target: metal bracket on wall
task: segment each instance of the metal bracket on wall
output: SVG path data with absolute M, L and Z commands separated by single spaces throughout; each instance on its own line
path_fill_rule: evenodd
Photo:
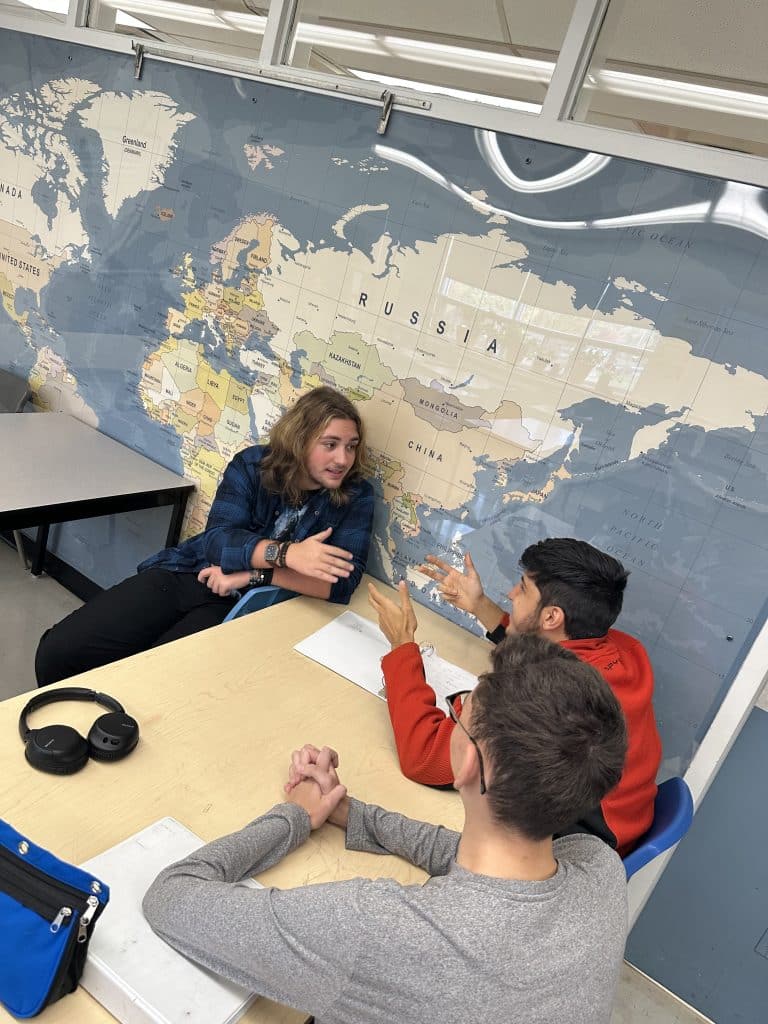
M 355 78 L 343 79 L 336 76 L 329 82 L 329 75 L 282 66 L 263 66 L 251 60 L 246 61 L 207 51 L 190 50 L 184 47 L 131 40 L 131 48 L 135 55 L 134 62 L 135 79 L 141 78 L 144 59 L 152 57 L 189 67 L 203 67 L 254 80 L 350 99 L 357 99 L 382 106 L 377 128 L 378 135 L 386 133 L 394 102 L 398 104 L 399 109 L 415 109 L 423 113 L 432 109 L 432 100 L 416 95 L 406 90 L 395 95 L 389 90 L 381 91 L 381 87 Z M 3 18 L 0 14 L 0 29 Z
M 132 47 L 135 53 L 134 68 L 134 78 L 138 80 L 141 78 L 144 58 L 144 48 L 143 44 L 137 43 L 132 41 Z
M 382 135 L 386 133 L 395 98 L 394 93 L 386 89 L 381 96 L 382 104 L 382 108 L 377 127 L 377 134 Z

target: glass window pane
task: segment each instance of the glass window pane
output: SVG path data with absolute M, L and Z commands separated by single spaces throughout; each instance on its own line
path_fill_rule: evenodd
M 92 0 L 89 13 L 89 27 L 126 34 L 137 40 L 159 40 L 200 50 L 212 51 L 241 58 L 254 58 L 259 55 L 270 0 L 261 0 L 257 3 L 250 0 L 151 0 Z
M 758 0 L 733 0 L 729 4 L 691 0 L 646 0 L 641 4 L 612 0 L 574 114 L 575 119 L 636 132 L 767 156 L 768 73 L 765 55 L 768 44 L 768 9 Z
M 392 0 L 384 7 L 359 0 L 302 0 L 291 62 L 295 66 L 399 86 L 502 105 L 534 112 L 539 110 L 572 13 L 573 0 L 549 0 L 546 19 L 541 17 L 541 4 L 530 0 L 481 0 L 471 5 L 462 0 L 432 0 L 428 3 L 415 3 L 411 0 Z

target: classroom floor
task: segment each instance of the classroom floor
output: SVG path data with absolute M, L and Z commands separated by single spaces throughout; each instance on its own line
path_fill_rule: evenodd
M 0 542 L 0 700 L 35 688 L 33 663 L 38 640 L 44 630 L 80 605 L 80 601 L 54 581 L 46 576 L 36 578 L 23 569 L 15 549 Z M 679 1002 L 670 994 L 630 966 L 625 964 L 622 973 L 618 997 L 611 1024 L 702 1024 L 706 1019 Z

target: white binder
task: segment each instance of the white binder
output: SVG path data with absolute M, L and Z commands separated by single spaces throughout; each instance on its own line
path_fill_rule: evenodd
M 192 963 L 154 934 L 142 914 L 141 905 L 144 894 L 158 873 L 166 866 L 185 857 L 203 845 L 203 841 L 173 818 L 167 816 L 85 863 L 82 867 L 110 886 L 110 901 L 93 932 L 81 985 L 122 1024 L 233 1024 L 246 1010 L 256 996 Z M 255 881 L 248 880 L 240 884 L 259 886 Z

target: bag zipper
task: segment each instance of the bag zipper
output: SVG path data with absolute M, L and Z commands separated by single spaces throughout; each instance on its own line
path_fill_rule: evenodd
M 86 901 L 87 907 L 81 915 L 78 924 L 77 942 L 81 944 L 87 941 L 88 935 L 88 930 L 95 913 L 99 906 L 99 899 L 95 896 L 89 896 Z
M 87 938 L 87 928 L 98 905 L 98 899 L 53 878 L 35 866 L 24 862 L 0 845 L 0 878 L 3 887 L 12 897 L 51 923 L 51 930 L 56 933 L 62 926 L 66 926 L 72 918 L 74 908 L 81 913 L 78 935 L 78 941 L 86 941 L 80 937 L 84 917 Z
M 60 947 L 54 976 L 36 1013 L 40 1012 L 52 1002 L 76 989 L 84 966 L 87 953 L 90 927 L 103 908 L 96 895 L 88 895 L 83 891 L 54 878 L 36 866 L 24 861 L 0 844 L 0 889 L 48 922 L 50 931 L 55 934 L 77 919 L 77 929 L 70 927 Z

